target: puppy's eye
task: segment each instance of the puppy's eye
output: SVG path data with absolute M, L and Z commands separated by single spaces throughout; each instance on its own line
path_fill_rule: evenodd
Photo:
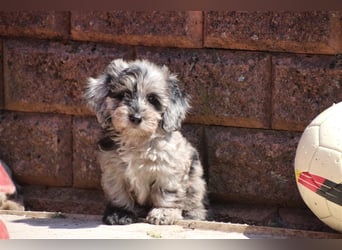
M 155 94 L 149 94 L 147 97 L 148 102 L 154 106 L 157 110 L 160 110 L 161 106 L 161 105 L 158 98 Z
M 127 91 L 124 91 L 120 92 L 109 92 L 108 96 L 110 97 L 118 100 L 121 101 L 124 99 L 129 97 L 129 92 Z

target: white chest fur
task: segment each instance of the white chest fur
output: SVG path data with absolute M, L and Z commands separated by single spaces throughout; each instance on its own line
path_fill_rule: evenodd
M 190 159 L 182 153 L 187 150 L 182 150 L 183 145 L 178 144 L 164 140 L 159 140 L 157 139 L 141 147 L 130 150 L 123 151 L 120 155 L 122 159 L 127 165 L 125 173 L 125 178 L 130 191 L 139 204 L 155 203 L 155 197 L 158 193 L 162 195 L 163 190 L 169 190 L 176 191 L 180 182 L 186 175 L 190 162 L 184 161 L 184 159 Z

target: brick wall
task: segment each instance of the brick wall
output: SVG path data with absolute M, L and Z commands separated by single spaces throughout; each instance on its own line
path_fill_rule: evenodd
M 165 64 L 181 78 L 183 87 L 192 97 L 193 108 L 183 128 L 183 132 L 200 151 L 205 170 L 212 202 L 251 204 L 255 206 L 304 207 L 295 184 L 293 166 L 296 147 L 302 131 L 311 119 L 334 102 L 342 101 L 342 13 L 335 11 L 297 12 L 207 12 L 198 11 L 178 12 L 53 12 L 0 12 L 0 157 L 12 167 L 16 178 L 23 186 L 27 202 L 32 209 L 57 210 L 68 212 L 103 213 L 103 197 L 100 185 L 100 170 L 95 158 L 96 143 L 100 129 L 93 114 L 87 109 L 82 98 L 82 89 L 87 77 L 98 75 L 112 59 L 122 57 L 126 59 L 145 58 L 160 64 Z

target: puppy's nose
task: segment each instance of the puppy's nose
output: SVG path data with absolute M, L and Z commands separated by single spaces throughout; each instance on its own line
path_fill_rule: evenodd
M 136 114 L 133 114 L 129 115 L 129 119 L 132 123 L 136 124 L 140 124 L 142 120 L 142 118 L 140 114 L 134 113 Z

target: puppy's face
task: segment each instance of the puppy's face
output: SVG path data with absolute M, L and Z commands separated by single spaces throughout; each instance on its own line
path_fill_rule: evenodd
M 143 67 L 134 64 L 122 71 L 117 79 L 112 78 L 108 78 L 110 87 L 107 100 L 110 111 L 111 122 L 115 130 L 120 133 L 128 133 L 133 136 L 138 135 L 152 135 L 157 129 L 168 104 L 168 84 L 164 72 L 156 68 L 149 68 Z
M 170 73 L 166 67 L 159 67 L 147 61 L 137 61 L 127 62 L 120 59 L 111 62 L 108 66 L 104 74 L 95 79 L 90 77 L 86 96 L 88 103 L 95 111 L 100 124 L 107 129 L 112 129 L 117 133 L 131 136 L 151 136 L 159 127 L 168 132 L 176 130 L 180 128 L 181 122 L 184 118 L 189 105 L 187 98 L 179 89 L 176 77 Z

